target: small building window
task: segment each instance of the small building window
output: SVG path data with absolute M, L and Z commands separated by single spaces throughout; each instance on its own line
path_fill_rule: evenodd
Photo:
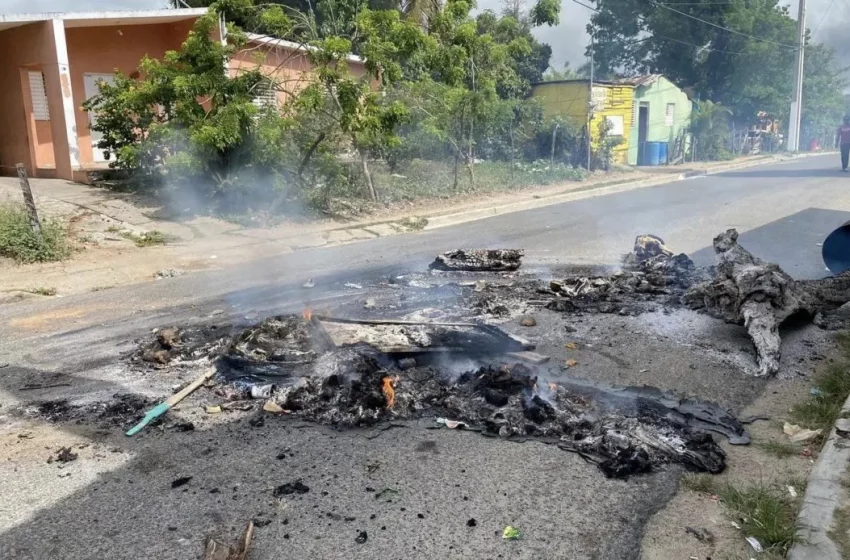
M 252 103 L 260 109 L 273 108 L 277 108 L 278 106 L 276 91 L 272 82 L 263 82 L 255 85 L 255 96 Z
M 49 121 L 50 119 L 48 102 L 44 77 L 42 71 L 28 71 L 29 85 L 34 117 L 36 121 Z
M 669 127 L 673 126 L 675 117 L 675 110 L 677 104 L 673 103 L 666 104 L 665 117 L 665 125 Z
M 624 136 L 624 119 L 622 115 L 612 115 L 605 117 L 608 130 L 608 135 L 613 136 Z

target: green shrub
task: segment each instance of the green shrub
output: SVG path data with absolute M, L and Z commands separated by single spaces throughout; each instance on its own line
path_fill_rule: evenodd
M 71 247 L 67 240 L 67 233 L 63 224 L 58 220 L 49 218 L 41 220 L 41 237 L 34 233 L 31 227 L 26 209 L 22 205 L 11 203 L 1 203 L 0 208 L 0 256 L 11 258 L 20 263 L 31 263 L 63 260 L 71 254 Z

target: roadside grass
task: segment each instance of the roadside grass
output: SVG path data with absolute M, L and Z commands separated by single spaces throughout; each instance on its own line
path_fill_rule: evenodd
M 63 260 L 69 257 L 72 251 L 72 247 L 68 240 L 66 228 L 63 223 L 58 220 L 50 218 L 41 219 L 41 233 L 40 237 L 32 230 L 26 210 L 22 205 L 8 202 L 0 203 L 0 256 L 10 258 L 21 264 L 56 261 Z
M 686 488 L 697 493 L 714 494 L 716 489 L 716 482 L 714 479 L 713 475 L 702 473 L 687 473 L 681 477 L 681 484 Z
M 768 453 L 779 458 L 784 458 L 799 455 L 801 451 L 801 448 L 789 443 L 774 441 L 766 441 L 764 442 L 757 442 L 756 446 Z
M 835 543 L 839 550 L 842 558 L 850 558 L 850 506 L 845 505 L 842 507 L 836 508 L 833 513 L 833 522 L 827 533 L 830 539 Z M 846 472 L 839 482 L 846 492 L 850 492 L 850 473 Z
M 842 332 L 837 337 L 838 347 L 841 353 L 841 357 L 827 367 L 827 371 L 817 378 L 815 385 L 817 390 L 804 402 L 793 407 L 791 411 L 791 421 L 809 429 L 821 429 L 822 433 L 816 442 L 821 442 L 825 439 L 840 415 L 842 406 L 850 394 L 850 333 Z
M 789 478 L 785 484 L 758 483 L 744 487 L 739 487 L 729 483 L 719 483 L 709 474 L 687 474 L 682 477 L 682 485 L 695 492 L 717 496 L 726 509 L 727 515 L 739 525 L 743 534 L 757 539 L 767 553 L 783 557 L 797 539 L 796 517 L 800 499 L 805 492 L 806 481 L 798 477 Z M 787 486 L 793 486 L 798 496 L 792 497 Z
M 133 241 L 137 247 L 141 248 L 160 245 L 164 245 L 179 240 L 176 236 L 158 231 L 159 230 L 152 230 L 139 234 L 129 231 L 121 231 L 120 235 L 126 239 Z
M 761 543 L 765 550 L 785 554 L 791 547 L 797 538 L 796 514 L 797 510 L 797 500 L 790 497 L 786 488 L 760 483 L 740 489 L 731 484 L 727 484 L 720 488 L 718 495 L 724 505 L 737 519 L 745 535 L 754 537 Z
M 421 231 L 427 226 L 428 222 L 428 218 L 417 216 L 412 217 L 406 217 L 399 221 L 401 225 L 409 230 L 414 231 Z
M 490 161 L 478 163 L 474 166 L 475 184 L 471 183 L 467 168 L 463 165 L 459 165 L 457 186 L 455 185 L 453 160 L 447 162 L 416 159 L 406 163 L 393 172 L 385 165 L 375 163 L 373 173 L 375 182 L 383 202 L 394 202 L 433 198 L 443 199 L 460 194 L 498 192 L 564 182 L 581 181 L 587 175 L 585 170 L 557 163 L 551 170 L 548 161 L 522 162 L 516 161 L 512 167 L 511 162 Z
M 50 287 L 37 287 L 29 290 L 33 294 L 44 296 L 56 296 L 57 292 L 56 288 Z

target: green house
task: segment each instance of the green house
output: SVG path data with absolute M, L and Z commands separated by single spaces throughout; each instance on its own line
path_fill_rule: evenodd
M 658 142 L 667 144 L 666 148 L 667 160 L 662 159 L 661 163 L 672 162 L 678 154 L 682 153 L 686 147 L 687 137 L 686 133 L 693 105 L 692 101 L 684 91 L 660 74 L 621 79 L 623 83 L 634 85 L 633 114 L 631 132 L 629 136 L 629 148 L 627 161 L 631 165 L 650 165 L 648 143 Z

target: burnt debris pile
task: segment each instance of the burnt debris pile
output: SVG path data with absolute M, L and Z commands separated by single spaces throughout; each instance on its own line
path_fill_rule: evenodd
M 436 270 L 453 271 L 471 271 L 475 272 L 490 271 L 515 271 L 521 266 L 521 260 L 524 254 L 522 250 L 510 249 L 457 249 L 437 256 L 431 267 Z
M 446 425 L 479 431 L 483 434 L 508 440 L 540 440 L 580 454 L 597 465 L 609 477 L 624 477 L 649 471 L 661 464 L 675 462 L 694 470 L 716 473 L 725 468 L 725 456 L 713 438 L 697 424 L 700 418 L 709 419 L 706 414 L 695 416 L 679 413 L 650 397 L 628 398 L 612 393 L 609 398 L 598 388 L 593 395 L 586 389 L 577 389 L 566 384 L 544 381 L 537 371 L 523 364 L 489 364 L 456 376 L 433 365 L 419 366 L 402 371 L 394 360 L 365 345 L 337 350 L 324 354 L 316 364 L 314 374 L 282 389 L 274 398 L 280 406 L 311 420 L 342 427 L 370 426 L 392 419 L 438 417 Z M 703 410 L 716 410 L 715 405 L 703 404 Z M 739 423 L 736 432 L 745 434 Z
M 539 291 L 552 297 L 546 307 L 552 310 L 564 312 L 618 313 L 625 315 L 633 315 L 656 309 L 660 305 L 679 306 L 681 297 L 695 282 L 708 272 L 697 268 L 686 254 L 673 254 L 659 237 L 647 234 L 636 237 L 633 251 L 624 257 L 621 269 L 613 274 L 605 276 L 576 276 L 561 280 L 554 280 Z
M 850 300 L 850 273 L 818 280 L 798 281 L 793 279 L 777 265 L 760 260 L 738 244 L 738 231 L 731 229 L 715 237 L 713 245 L 718 261 L 716 272 L 711 279 L 694 286 L 684 296 L 685 303 L 694 309 L 698 309 L 727 322 L 744 326 L 753 342 L 761 375 L 774 375 L 779 369 L 781 342 L 779 328 L 786 320 L 794 316 L 806 316 L 811 318 L 832 312 Z
M 627 477 L 672 461 L 698 471 L 719 472 L 724 468 L 724 455 L 709 433 L 721 418 L 732 417 L 706 402 L 698 413 L 677 411 L 678 401 L 656 395 L 623 393 L 555 380 L 560 374 L 542 367 L 519 364 L 505 353 L 526 349 L 528 343 L 493 326 L 463 323 L 421 324 L 387 321 L 362 321 L 289 315 L 274 317 L 206 343 L 210 353 L 205 359 L 216 363 L 224 393 L 230 400 L 266 399 L 277 409 L 301 418 L 341 428 L 365 427 L 408 418 L 439 418 L 446 427 L 463 427 L 505 440 L 539 440 L 579 454 L 593 462 L 609 477 Z M 739 424 L 724 431 L 727 435 L 745 434 Z M 259 386 L 268 388 L 261 392 L 251 390 Z

